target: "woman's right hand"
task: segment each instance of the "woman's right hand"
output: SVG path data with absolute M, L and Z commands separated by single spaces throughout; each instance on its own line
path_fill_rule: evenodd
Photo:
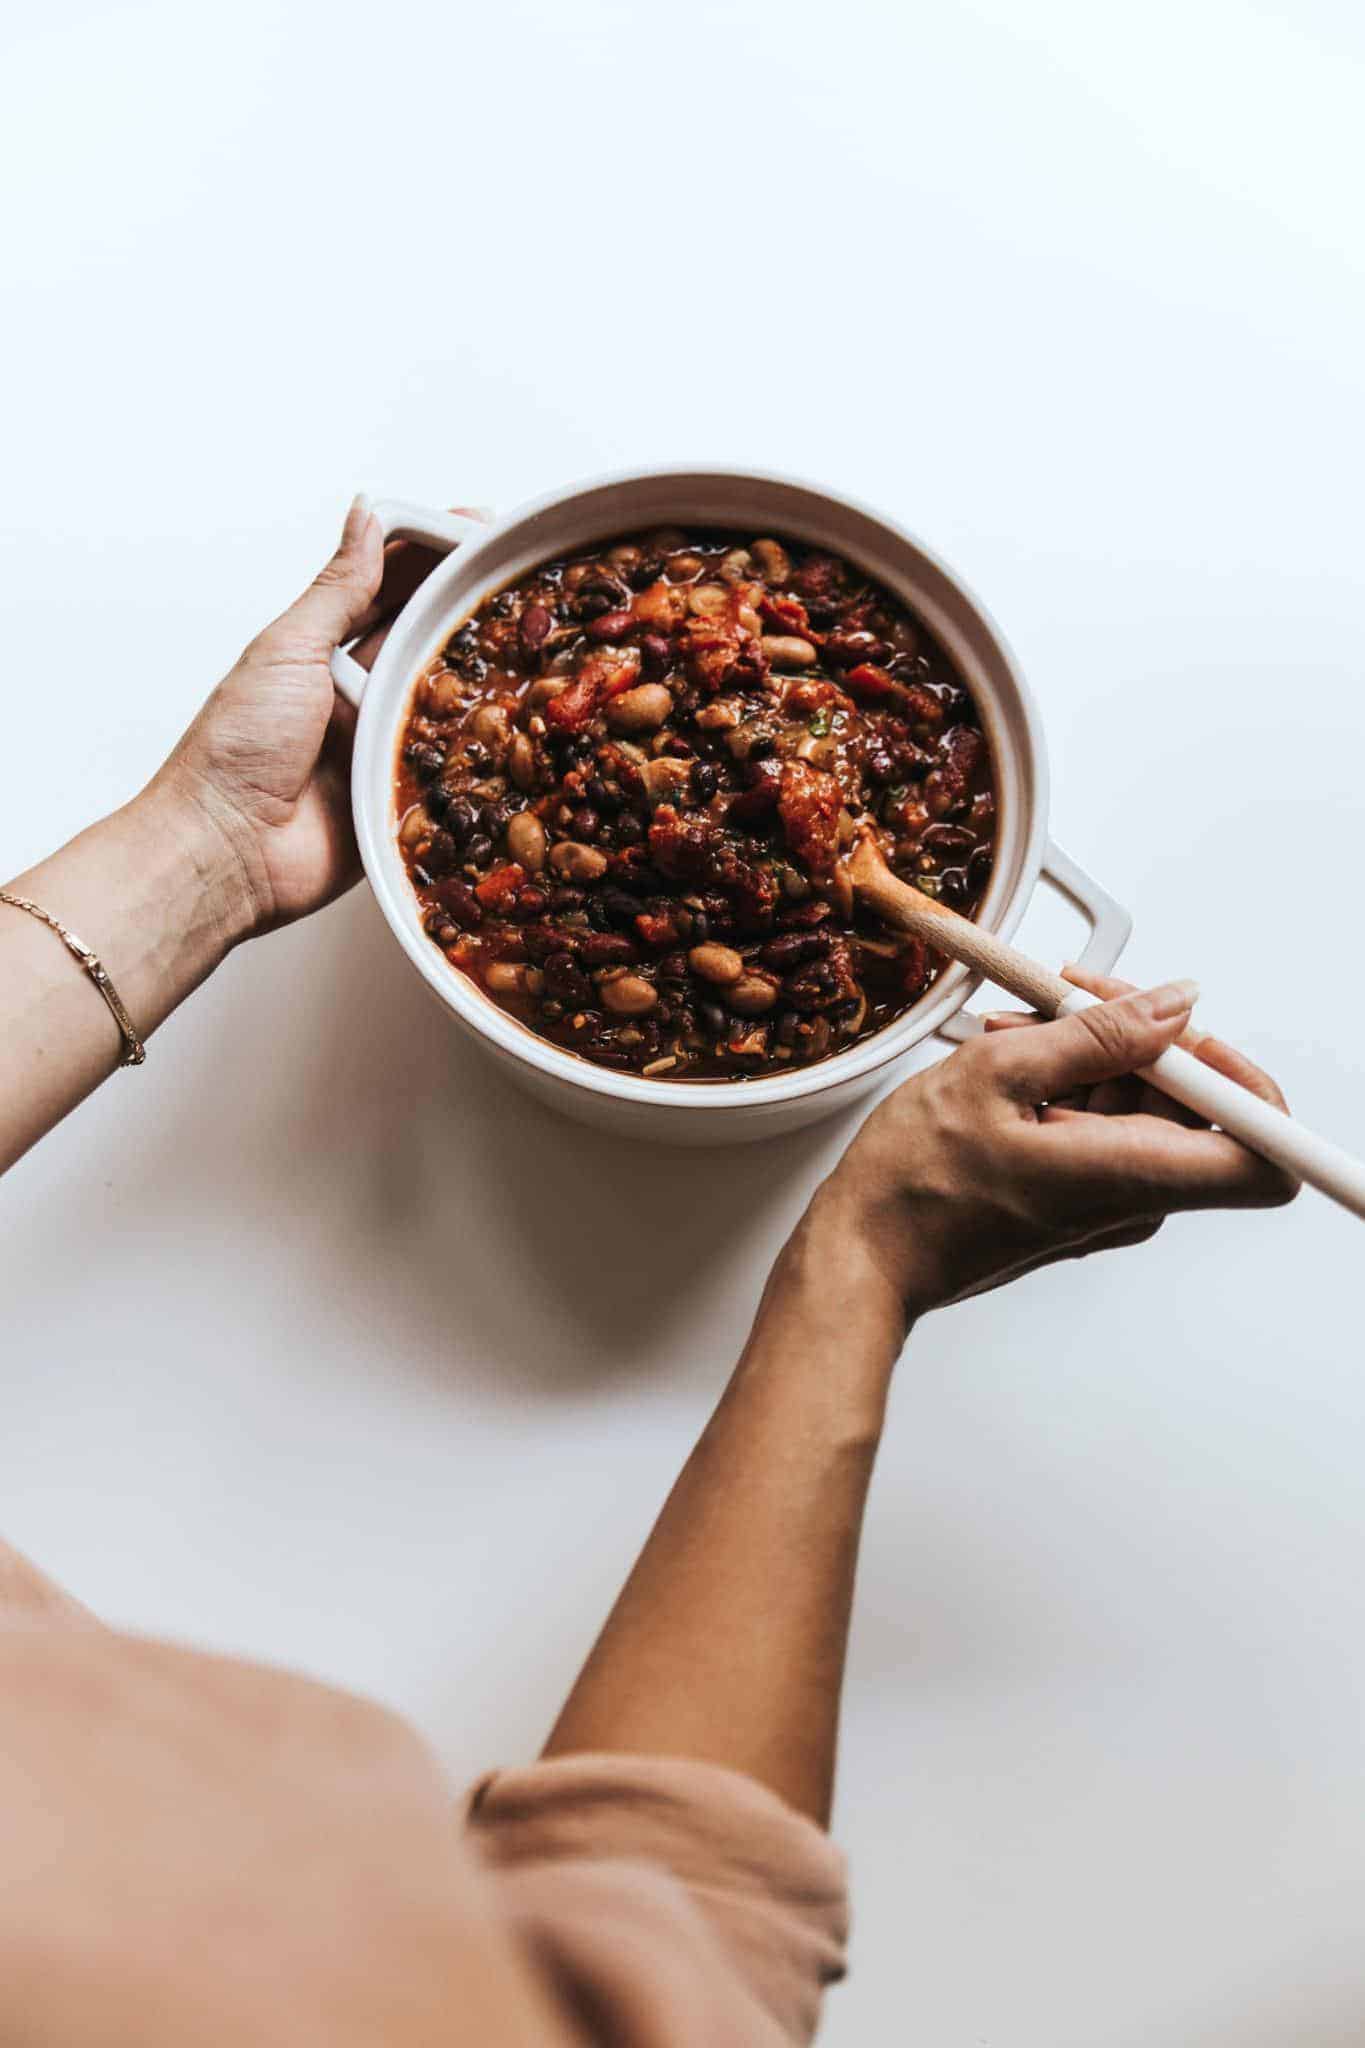
M 1136 1076 L 1178 1038 L 1199 1058 L 1283 1109 L 1283 1096 L 1270 1078 L 1221 1041 L 1188 1033 L 1193 987 L 1179 983 L 1140 993 L 1120 982 L 1088 980 L 1073 970 L 1070 978 L 1108 1000 L 1065 1019 L 1044 1023 L 1012 1015 L 988 1021 L 988 1031 L 893 1093 L 874 1111 L 815 1203 L 847 1245 L 849 1231 L 899 1297 L 908 1322 L 927 1310 L 988 1289 L 1053 1261 L 1145 1241 L 1173 1210 L 1283 1205 L 1298 1191 L 1293 1177 L 1192 1116 Z

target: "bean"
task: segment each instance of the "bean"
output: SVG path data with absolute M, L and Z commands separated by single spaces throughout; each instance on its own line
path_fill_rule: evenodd
M 647 762 L 640 772 L 650 803 L 658 804 L 679 799 L 690 785 L 692 770 L 690 762 L 670 756 L 664 756 Z
M 723 617 L 730 607 L 731 592 L 725 583 L 706 583 L 695 587 L 688 594 L 689 608 L 697 616 L 714 619 Z
M 430 780 L 438 775 L 444 765 L 445 757 L 444 750 L 437 746 L 420 743 L 415 743 L 404 749 L 404 758 L 424 780 Z
M 708 761 L 701 761 L 695 764 L 692 773 L 693 788 L 698 801 L 705 803 L 710 801 L 716 794 L 719 781 L 719 772 L 715 763 Z
M 714 984 L 723 986 L 737 983 L 745 970 L 741 955 L 730 947 L 714 943 L 705 943 L 694 946 L 688 955 L 689 966 L 703 979 Z
M 446 809 L 446 825 L 459 844 L 464 845 L 475 830 L 476 816 L 474 807 L 467 797 L 461 795 L 452 798 Z
M 697 1006 L 698 1019 L 705 1031 L 713 1038 L 720 1038 L 728 1028 L 728 1021 L 725 1011 L 716 1003 L 709 1001 L 700 1001 Z
M 434 828 L 432 819 L 424 806 L 418 804 L 413 806 L 406 814 L 400 827 L 399 840 L 405 849 L 412 851 L 424 840 L 429 839 Z
M 596 848 L 572 841 L 565 841 L 554 846 L 549 855 L 550 866 L 556 875 L 567 881 L 576 882 L 591 882 L 597 880 L 607 872 L 608 862 L 606 854 Z
M 434 877 L 449 873 L 457 865 L 459 856 L 454 837 L 447 831 L 438 829 L 433 834 L 423 857 L 423 865 L 429 874 Z
M 662 634 L 647 634 L 641 639 L 640 644 L 644 670 L 648 677 L 660 676 L 667 672 L 672 660 L 671 642 Z
M 828 942 L 823 933 L 797 931 L 782 934 L 766 943 L 762 948 L 759 957 L 764 965 L 784 974 L 800 962 L 815 957 L 826 950 Z
M 731 1010 L 742 1016 L 756 1016 L 764 1014 L 774 1006 L 778 995 L 778 983 L 771 975 L 746 971 L 726 990 L 726 998 Z
M 525 963 L 509 962 L 493 962 L 485 969 L 484 976 L 485 985 L 492 994 L 514 994 L 537 993 L 541 984 L 540 973 Z
M 550 633 L 553 623 L 552 613 L 544 604 L 534 602 L 527 605 L 523 611 L 519 623 L 519 637 L 523 652 L 534 655 Z
M 638 949 L 635 943 L 623 934 L 615 932 L 593 931 L 584 935 L 579 942 L 578 951 L 583 961 L 592 967 L 601 967 L 627 964 L 638 958 Z M 589 910 L 589 915 L 598 900 L 594 898 Z
M 739 725 L 743 717 L 743 705 L 737 698 L 716 698 L 709 704 L 703 706 L 696 712 L 694 723 L 703 730 L 732 730 Z
M 469 730 L 474 738 L 491 747 L 497 747 L 507 740 L 510 729 L 510 716 L 505 706 L 495 703 L 483 703 L 475 710 L 469 722 Z
M 592 991 L 590 981 L 566 950 L 551 954 L 544 962 L 544 987 L 551 998 L 572 1007 L 580 1007 L 590 1000 Z
M 613 1014 L 632 1017 L 644 1015 L 654 1009 L 658 1000 L 657 993 L 653 986 L 641 976 L 625 972 L 607 978 L 598 986 L 602 1005 Z
M 516 786 L 523 791 L 530 791 L 534 785 L 536 772 L 534 744 L 526 733 L 519 731 L 512 738 L 507 760 L 508 773 Z
M 507 845 L 509 854 L 530 874 L 537 874 L 544 868 L 547 846 L 547 837 L 541 821 L 532 811 L 522 811 L 513 816 L 507 825 Z
M 527 708 L 532 711 L 538 710 L 569 686 L 570 677 L 566 675 L 554 675 L 543 677 L 535 683 L 527 693 L 524 701 Z
M 656 731 L 673 712 L 673 698 L 661 683 L 645 683 L 621 693 L 609 701 L 605 714 L 608 727 L 617 733 L 642 733 Z
M 948 824 L 934 824 L 923 832 L 921 843 L 925 851 L 938 853 L 959 852 L 968 852 L 975 846 L 975 835 L 967 827 Z
M 483 834 L 478 834 L 469 841 L 465 851 L 466 861 L 477 867 L 485 866 L 492 856 L 493 844 L 491 838 Z
M 602 614 L 586 626 L 586 637 L 591 641 L 599 644 L 622 640 L 629 633 L 635 622 L 633 614 L 627 609 L 619 609 Z
M 743 548 L 735 548 L 726 553 L 720 564 L 719 573 L 723 580 L 731 584 L 745 581 L 753 574 L 754 561 L 749 551 Z
M 771 664 L 780 668 L 804 668 L 815 664 L 817 651 L 810 641 L 794 635 L 780 635 L 764 634 L 760 641 L 761 651 Z
M 760 538 L 753 541 L 750 551 L 765 582 L 772 587 L 781 587 L 788 581 L 791 573 L 791 562 L 786 550 L 777 540 L 770 538 Z
M 694 552 L 684 550 L 669 556 L 665 564 L 665 572 L 672 582 L 689 581 L 698 574 L 704 566 L 702 557 Z
M 447 719 L 456 715 L 462 708 L 465 700 L 460 684 L 450 672 L 442 671 L 427 679 L 424 689 L 426 706 L 431 715 L 438 719 Z

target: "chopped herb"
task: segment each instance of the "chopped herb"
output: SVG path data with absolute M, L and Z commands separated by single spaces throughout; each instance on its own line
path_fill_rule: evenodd
M 911 877 L 913 886 L 922 893 L 931 898 L 938 898 L 940 891 L 940 879 L 937 875 L 925 874 L 918 874 Z
M 828 708 L 821 708 L 814 713 L 809 721 L 809 732 L 816 737 L 824 737 L 831 731 L 831 716 Z

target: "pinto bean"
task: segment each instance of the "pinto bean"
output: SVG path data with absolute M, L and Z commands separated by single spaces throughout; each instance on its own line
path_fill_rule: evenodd
M 484 970 L 484 983 L 491 994 L 538 994 L 543 984 L 543 977 L 540 970 L 523 962 L 494 961 Z
M 610 700 L 606 708 L 606 722 L 612 731 L 620 733 L 642 733 L 657 730 L 673 712 L 673 697 L 662 683 L 644 683 L 623 692 Z
M 817 659 L 816 650 L 811 642 L 795 635 L 783 635 L 763 634 L 760 643 L 762 653 L 773 666 L 780 668 L 802 668 L 812 666 Z
M 425 683 L 423 694 L 427 709 L 432 716 L 438 719 L 446 719 L 456 716 L 465 704 L 464 692 L 458 679 L 447 671 L 439 671 Z
M 524 811 L 514 814 L 507 825 L 506 838 L 509 855 L 531 874 L 539 874 L 545 865 L 547 842 L 544 826 L 534 812 Z
M 425 807 L 419 804 L 412 807 L 405 816 L 399 830 L 400 842 L 406 850 L 411 851 L 424 841 L 430 838 L 435 828 L 432 820 Z
M 470 718 L 467 729 L 468 735 L 482 744 L 495 750 L 504 746 L 509 739 L 511 727 L 510 714 L 505 706 L 496 702 L 480 704 Z
M 597 848 L 572 841 L 563 841 L 553 847 L 549 855 L 549 864 L 556 876 L 565 881 L 579 883 L 596 881 L 606 873 L 608 865 L 607 855 Z
M 777 1000 L 779 985 L 776 977 L 760 972 L 746 971 L 726 991 L 726 999 L 732 1011 L 743 1016 L 756 1016 L 764 1014 L 773 1007 Z
M 732 948 L 714 942 L 694 946 L 688 954 L 688 962 L 694 972 L 703 979 L 718 986 L 737 984 L 744 971 L 744 963 L 740 954 Z
M 632 1017 L 645 1015 L 655 1007 L 658 1001 L 657 990 L 640 975 L 623 972 L 605 977 L 599 986 L 599 994 L 603 1007 L 615 1015 Z
M 774 588 L 783 587 L 791 576 L 791 562 L 786 550 L 777 540 L 770 538 L 759 538 L 752 543 L 750 551 L 765 583 Z
M 536 777 L 536 762 L 534 746 L 526 733 L 519 731 L 512 736 L 507 759 L 507 771 L 516 787 L 525 792 L 533 788 Z

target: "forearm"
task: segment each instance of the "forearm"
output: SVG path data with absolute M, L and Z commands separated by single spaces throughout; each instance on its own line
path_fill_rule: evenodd
M 50 857 L 3 886 L 41 905 L 96 952 L 144 1039 L 202 981 L 246 929 L 247 906 L 243 883 L 225 843 L 202 814 L 159 781 L 131 803 L 85 831 Z M 116 1068 L 124 1050 L 118 1026 L 90 979 L 53 931 L 25 912 L 0 903 L 0 1171 L 4 1170 Z
M 749 1342 L 714 1416 L 684 1469 L 548 1742 L 547 1753 L 600 1748 L 698 1757 L 747 1772 L 820 1821 L 829 1813 L 848 1622 L 863 1515 L 892 1370 L 905 1336 L 900 1303 L 861 1253 L 836 1183 L 822 1190 L 774 1269 Z

